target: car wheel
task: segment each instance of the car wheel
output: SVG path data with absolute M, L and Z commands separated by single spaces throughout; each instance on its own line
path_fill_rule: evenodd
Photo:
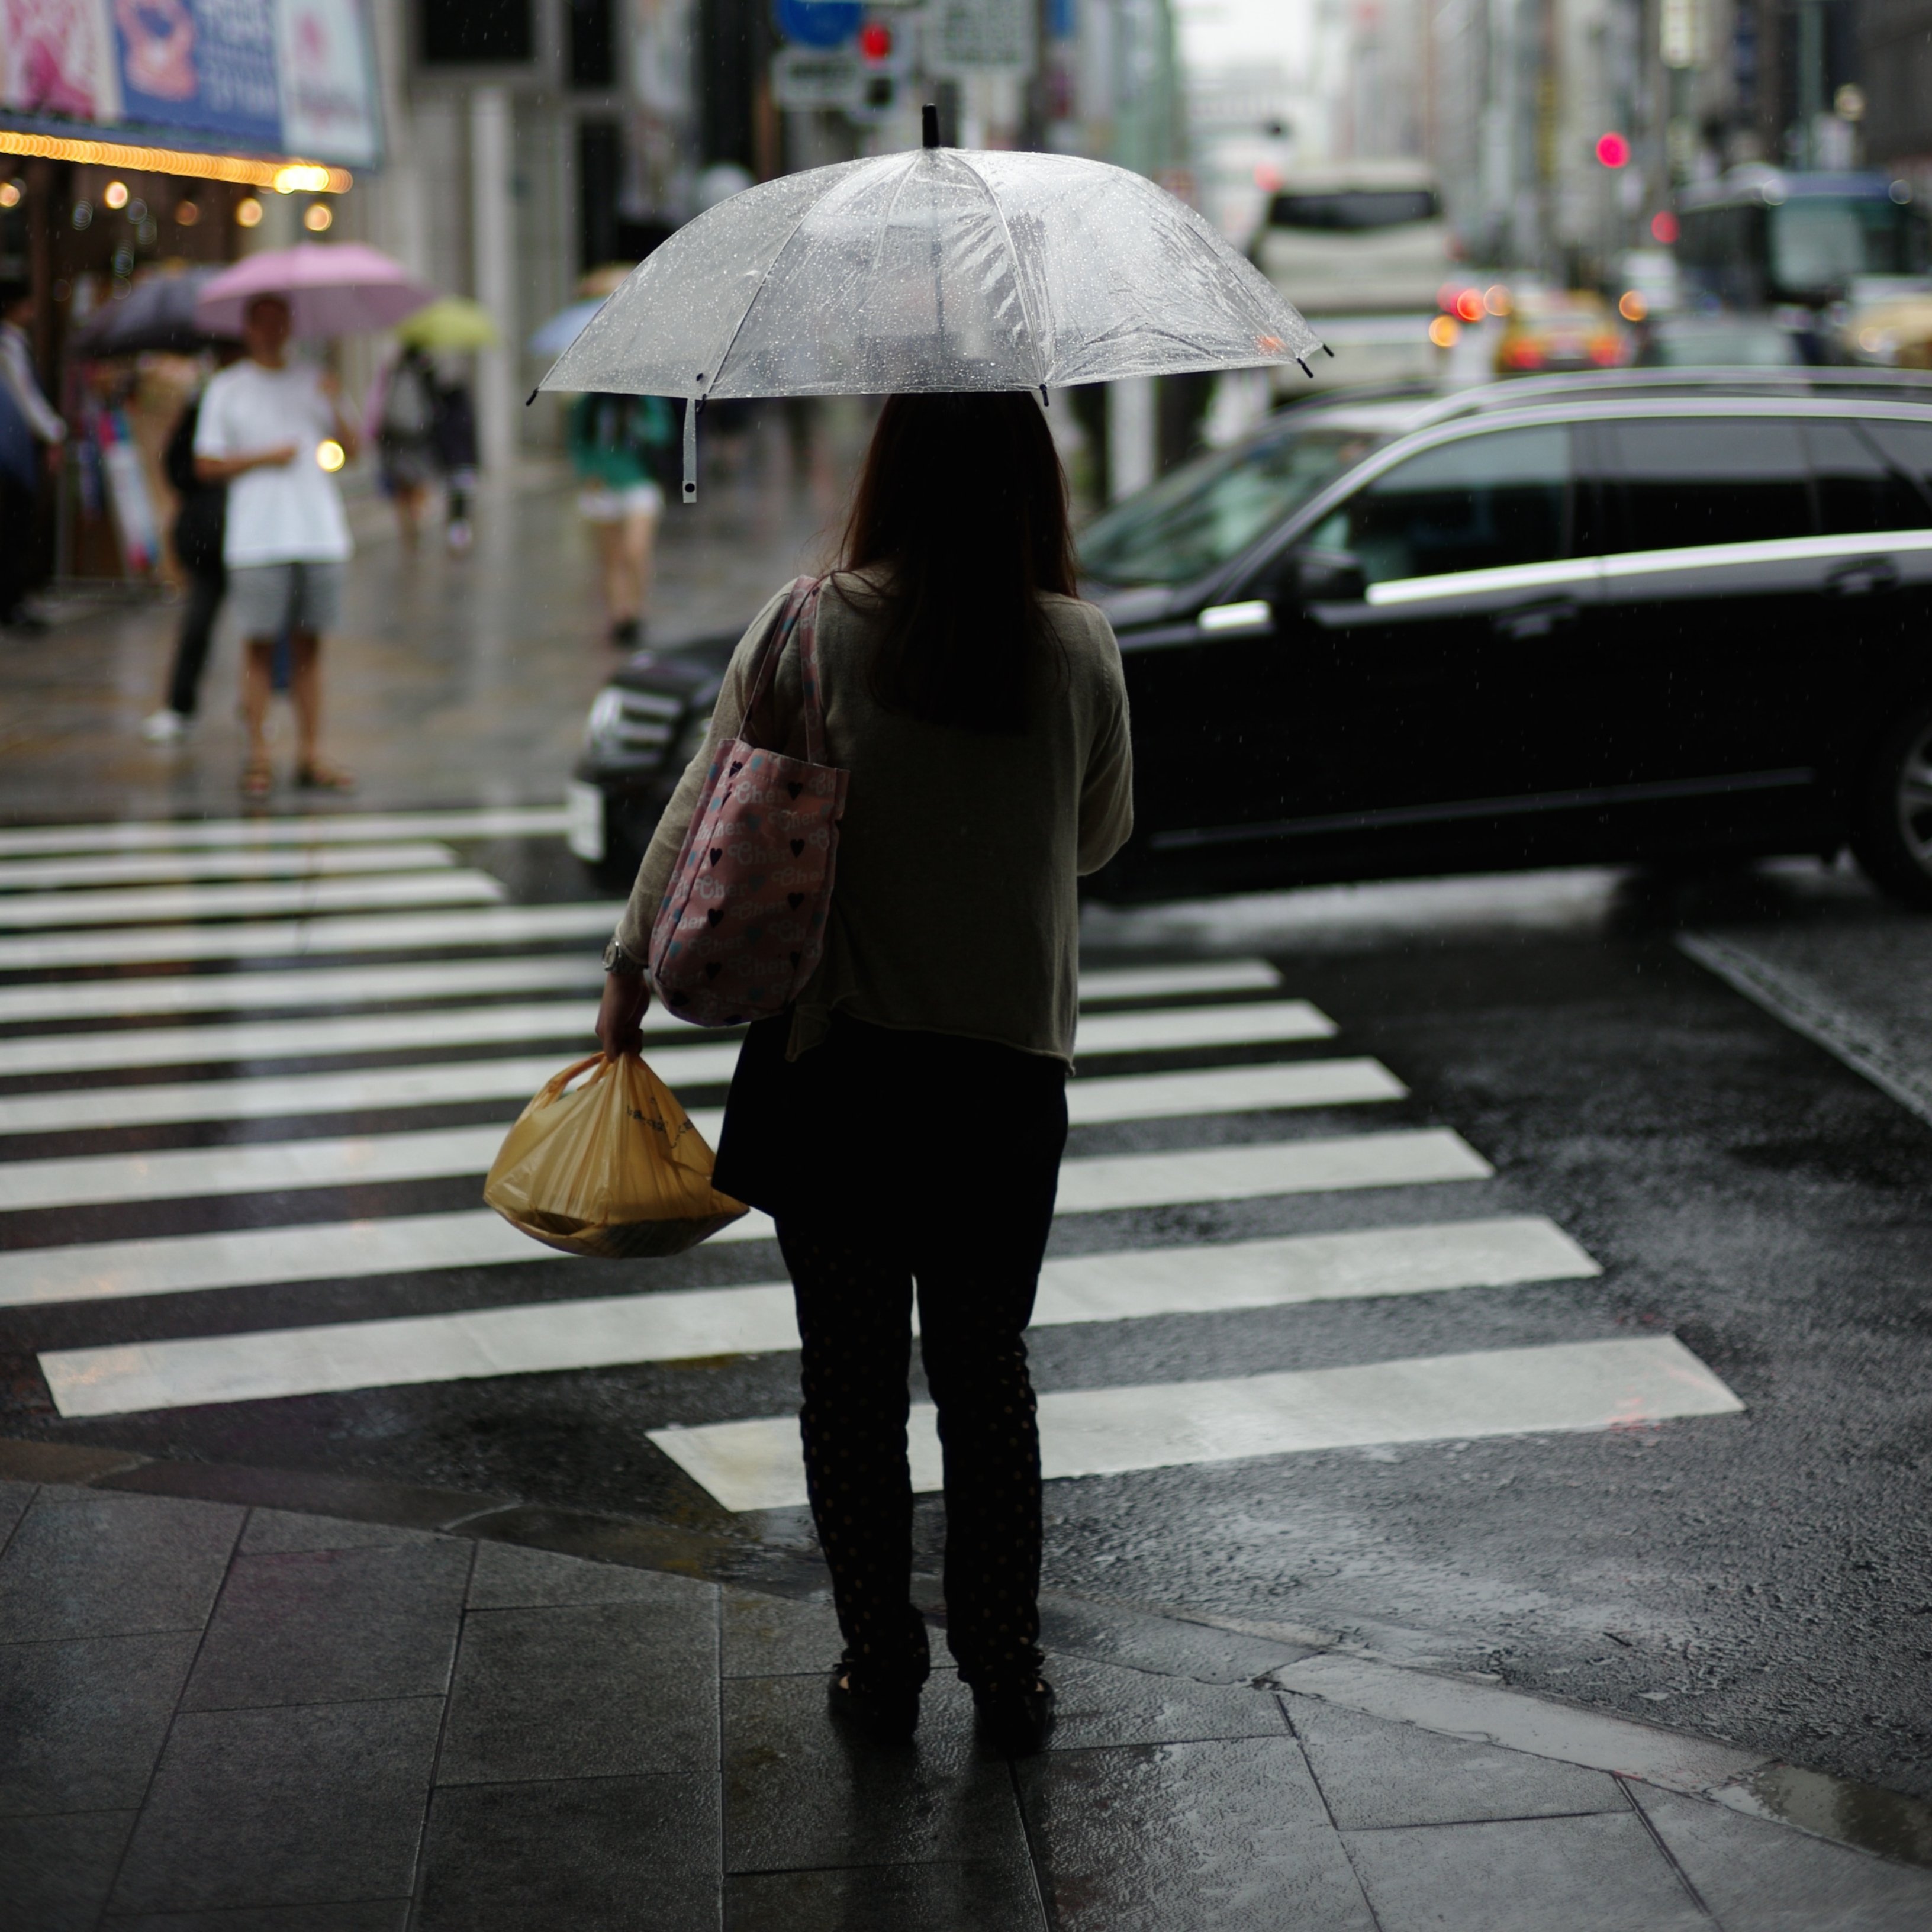
M 1882 742 L 1868 770 L 1856 805 L 1852 848 L 1861 867 L 1871 880 L 1891 897 L 1918 909 L 1932 910 L 1932 706 L 1917 709 Z

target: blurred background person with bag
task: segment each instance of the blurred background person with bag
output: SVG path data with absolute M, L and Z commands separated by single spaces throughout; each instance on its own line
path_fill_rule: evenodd
M 227 589 L 226 571 L 224 561 L 227 489 L 224 483 L 203 482 L 196 471 L 194 445 L 203 392 L 192 397 L 181 412 L 164 452 L 162 470 L 180 502 L 172 534 L 174 554 L 190 580 L 164 704 L 142 723 L 142 736 L 151 743 L 166 744 L 181 738 L 197 712 L 199 689 L 215 623 Z M 238 345 L 224 344 L 216 351 L 221 368 L 230 366 L 242 353 Z
M 1054 1703 L 1037 1646 L 1041 1504 L 1038 1442 L 1025 1342 L 1066 1134 L 1066 1091 L 1077 1007 L 1078 876 L 1105 865 L 1132 830 L 1132 770 L 1119 650 L 1105 616 L 1076 598 L 1064 476 L 1041 409 L 1029 394 L 895 395 L 878 421 L 845 537 L 844 564 L 819 595 L 816 637 L 826 762 L 850 773 L 822 959 L 791 1007 L 748 1028 L 733 1082 L 713 1179 L 720 1191 L 771 1213 L 794 1287 L 802 1351 L 801 1429 L 809 1496 L 846 1646 L 830 1688 L 834 1713 L 875 1738 L 909 1736 L 929 1664 L 925 1622 L 909 1600 L 913 1504 L 906 1444 L 911 1304 L 916 1283 L 922 1357 L 944 1448 L 946 1638 L 991 1736 L 1010 1751 L 1038 1748 Z M 598 1038 L 609 1054 L 635 1049 L 650 994 L 641 970 L 652 927 L 714 760 L 735 740 L 802 756 L 805 707 L 796 650 L 788 643 L 758 717 L 742 717 L 786 594 L 757 617 L 733 656 L 706 745 L 688 767 L 650 845 L 610 950 Z
M 34 313 L 32 292 L 23 283 L 0 284 L 0 389 L 4 389 L 9 421 L 0 428 L 0 626 L 32 632 L 44 631 L 46 623 L 26 602 L 34 582 L 38 502 L 44 476 L 55 474 L 68 430 L 65 423 L 40 390 L 27 331 Z
M 568 438 L 572 461 L 581 483 L 579 510 L 594 531 L 610 642 L 616 649 L 633 650 L 642 645 L 651 579 L 653 543 L 664 499 L 656 472 L 671 447 L 676 429 L 670 406 L 661 397 L 590 393 L 580 397 L 568 412 Z
M 434 390 L 435 408 L 434 438 L 438 459 L 445 473 L 446 494 L 446 546 L 452 555 L 466 554 L 472 545 L 472 501 L 476 487 L 478 456 L 474 406 L 470 386 L 460 374 L 450 374 L 439 381 Z
M 413 552 L 419 541 L 424 502 L 440 466 L 437 434 L 437 397 L 434 368 L 422 349 L 410 344 L 378 376 L 364 415 L 365 432 L 376 445 L 381 488 L 394 505 L 399 534 L 405 549 Z

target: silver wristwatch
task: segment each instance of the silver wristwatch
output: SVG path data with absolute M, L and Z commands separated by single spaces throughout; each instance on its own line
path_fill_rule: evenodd
M 602 966 L 606 973 L 621 972 L 640 976 L 644 971 L 644 964 L 631 956 L 614 935 L 608 943 L 602 954 Z

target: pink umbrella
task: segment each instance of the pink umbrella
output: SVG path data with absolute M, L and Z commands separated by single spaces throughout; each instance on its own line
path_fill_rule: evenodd
M 201 291 L 194 309 L 196 322 L 212 334 L 239 335 L 248 302 L 261 294 L 282 295 L 291 305 L 294 336 L 313 338 L 388 327 L 433 300 L 434 292 L 410 277 L 400 265 L 374 248 L 357 242 L 328 244 L 307 244 L 253 254 L 212 278 Z

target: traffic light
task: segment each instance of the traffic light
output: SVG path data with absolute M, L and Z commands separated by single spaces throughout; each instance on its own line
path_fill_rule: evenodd
M 884 122 L 892 116 L 898 104 L 900 86 L 907 70 L 907 53 L 899 31 L 890 22 L 874 16 L 860 27 L 856 41 L 861 70 L 859 104 L 850 113 L 851 119 L 868 124 Z

